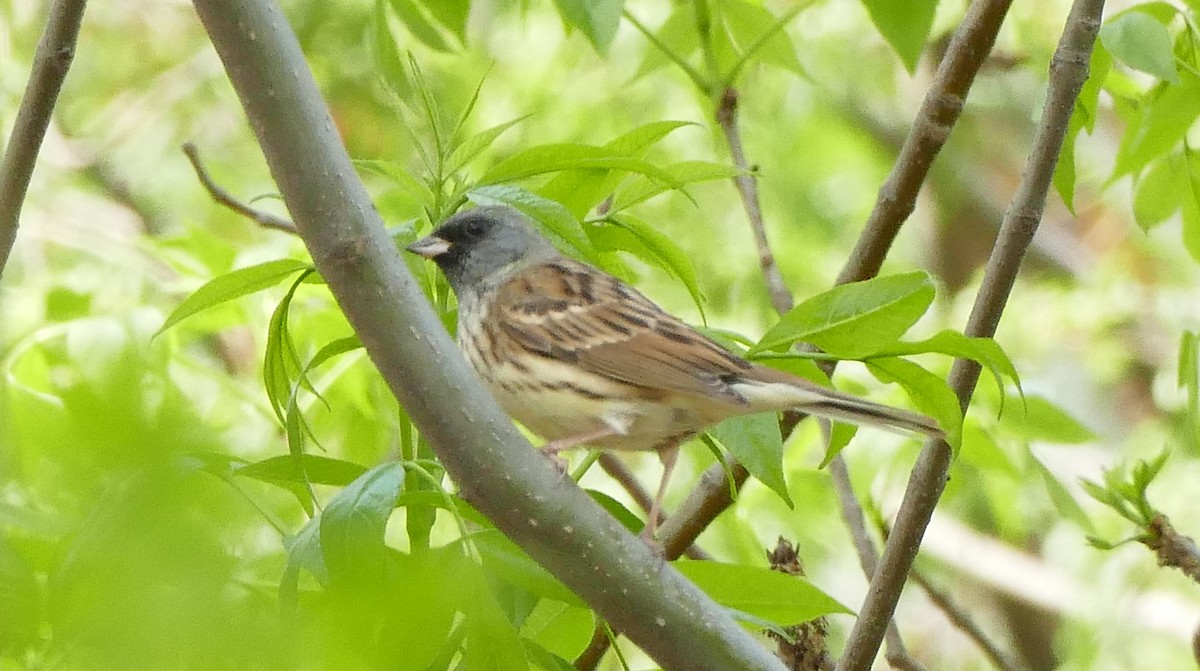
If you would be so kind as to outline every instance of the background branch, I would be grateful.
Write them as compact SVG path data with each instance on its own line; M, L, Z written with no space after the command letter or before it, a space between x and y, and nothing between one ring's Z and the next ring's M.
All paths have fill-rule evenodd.
M1086 80L1091 53L1101 20L1104 0L1076 0L1070 11L1064 31L1051 62L1046 103L1020 183L1001 224L999 235L985 271L983 282L964 332L969 336L993 337L1005 304L1015 282L1020 265L1040 221L1052 177L1079 91ZM928 441L917 460L890 536L837 669L844 670L868 668L877 651L933 511L944 488L952 454L945 441ZM949 380L965 413L980 372L980 365L959 358L952 367Z
M298 231L292 222L284 218L253 208L237 199L213 180L203 165L199 155L199 151L193 143L187 142L182 145L182 149L192 166L201 184L215 201L239 214L256 222L262 227L297 235Z
M49 125L55 104L73 57L86 0L55 0L51 5L45 29L39 41L30 74L0 168L0 275L2 275L15 241L21 211L41 144Z
M426 437L463 495L501 530L665 668L782 669L782 665L722 609L604 511L527 442L470 371L399 257L348 157L287 20L275 3L264 0L196 0L195 6L241 100L292 217L317 266L385 381Z

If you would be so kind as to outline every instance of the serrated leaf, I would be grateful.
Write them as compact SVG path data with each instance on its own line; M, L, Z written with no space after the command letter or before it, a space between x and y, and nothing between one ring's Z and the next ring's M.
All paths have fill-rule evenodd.
M615 36L620 21L624 0L554 0L565 23L580 30L592 44L598 53L605 54L609 45Z
M834 613L851 613L851 611L802 577L788 575L762 567L706 561L678 561L673 563L678 570L720 604L782 625L796 624Z
M760 413L727 419L710 431L715 439L757 479L777 494L790 507L795 507L788 493L783 471L783 445L777 417L775 413Z
M598 262L596 252L581 224L560 204L515 186L498 184L476 187L467 193L467 198L477 205L508 205L519 210L541 225L551 238L567 244L576 254L594 263Z
M900 58L902 62L910 73L915 72L922 51L931 29L937 4L936 0L862 0L873 23Z
M868 356L894 344L925 312L934 298L933 284L928 274L919 271L841 285L807 300L786 313L750 351L750 355L766 350L787 347L798 341L808 342L837 357L854 359Z
M1101 27L1099 37L1104 46L1113 57L1132 68L1155 76L1169 83L1178 83L1179 74L1175 64L1171 37L1165 25L1147 13L1134 9L1112 18Z
M295 273L313 268L308 263L292 259L279 259L232 271L208 281L178 305L155 334L157 335L186 318L201 311L215 306L274 286L282 282Z
M328 504L320 516L320 542L323 558L332 582L370 587L381 583L387 556L387 547L384 542L384 532L398 496L403 490L405 470L399 462L389 462L371 469L340 491Z
M253 478L269 482L291 482L305 484L309 483L342 486L347 486L366 472L366 468L356 463L317 455L302 454L298 455L282 455L234 468L233 473L240 476Z
M1059 480L1036 456L1031 453L1029 461L1036 472L1041 476L1054 507L1063 517L1075 521L1087 534L1094 534L1095 530L1089 518L1065 486Z
M654 256L651 261L668 271L684 284L701 314L702 320L704 313L704 298L701 292L695 270L690 257L674 240L638 218L627 215L609 218L612 223L623 228L639 239Z

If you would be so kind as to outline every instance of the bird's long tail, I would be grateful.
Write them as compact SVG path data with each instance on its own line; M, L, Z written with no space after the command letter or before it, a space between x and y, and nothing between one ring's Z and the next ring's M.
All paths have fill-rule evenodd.
M756 379L744 379L732 387L757 410L795 410L834 420L904 432L916 432L935 438L945 438L945 433L933 419L923 414L879 404L769 368L755 367Z

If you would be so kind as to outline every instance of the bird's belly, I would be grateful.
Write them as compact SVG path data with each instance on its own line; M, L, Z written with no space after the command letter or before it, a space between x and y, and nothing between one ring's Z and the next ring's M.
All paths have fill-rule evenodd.
M484 375L485 381L505 411L531 431L548 440L560 440L608 428L613 430L613 435L591 441L590 446L618 450L649 450L697 432L707 424L699 414L687 408L674 407L659 400L645 398L636 388L584 372L572 371L569 378L555 375L552 366L533 375L512 376L503 366Z

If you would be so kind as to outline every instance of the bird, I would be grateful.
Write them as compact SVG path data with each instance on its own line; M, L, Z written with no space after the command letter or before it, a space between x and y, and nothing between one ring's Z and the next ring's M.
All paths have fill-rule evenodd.
M548 442L542 448L550 454L581 446L617 451L655 451L664 468L642 535L652 541L681 443L728 418L748 414L792 410L834 420L944 438L936 421L926 415L878 404L739 357L662 308L627 283L595 267L562 254L521 211L505 205L489 205L459 212L405 249L437 264L458 299L457 341L468 362L508 415Z

